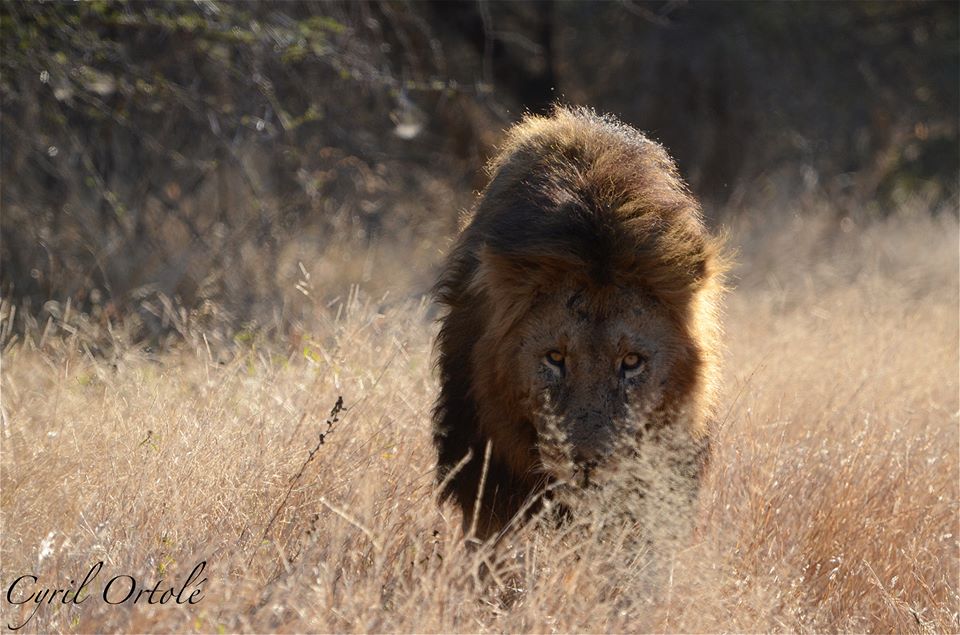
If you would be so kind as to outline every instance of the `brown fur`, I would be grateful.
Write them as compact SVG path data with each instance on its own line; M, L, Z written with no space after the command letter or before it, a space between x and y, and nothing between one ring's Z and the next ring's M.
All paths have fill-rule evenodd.
M434 292L445 310L437 343L441 388L434 415L442 497L452 497L463 511L465 531L476 521L476 533L483 538L503 528L554 475L544 468L543 441L535 422L545 401L526 388L531 374L544 371L517 353L537 331L533 315L548 316L557 332L579 333L613 322L656 325L669 367L665 367L656 400L657 425L685 426L692 438L706 440L716 389L718 334L717 302L722 288L721 242L706 231L698 207L663 148L628 126L588 110L557 108L550 117L528 117L510 130L501 151L489 166L490 180L451 253ZM618 404L608 405L611 412L625 412Z

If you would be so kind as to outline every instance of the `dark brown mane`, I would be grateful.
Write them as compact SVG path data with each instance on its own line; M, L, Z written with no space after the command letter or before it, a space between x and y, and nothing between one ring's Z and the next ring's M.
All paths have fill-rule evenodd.
M524 319L532 302L559 280L574 279L594 290L593 296L602 303L606 289L637 288L655 297L683 327L692 342L691 362L682 383L684 395L698 412L694 426L701 425L711 407L716 343L715 296L720 287L720 243L703 228L699 206L679 177L675 166L662 147L628 126L588 110L557 108L550 118L529 117L512 129L500 153L489 165L491 179L448 260L434 293L445 310L437 343L441 390L434 414L440 480L446 484L441 496L454 498L469 519L477 497L486 446L492 444L480 521L496 528L508 520L538 485L535 476L514 469L523 462L506 455L519 450L502 446L529 443L533 453L537 441L509 418L521 419L530 413L514 412L501 423L510 433L501 439L496 431L482 430L478 420L478 382L494 381L495 369L477 368L491 358L474 349L482 334L506 333ZM450 471L470 453L471 457L454 475Z

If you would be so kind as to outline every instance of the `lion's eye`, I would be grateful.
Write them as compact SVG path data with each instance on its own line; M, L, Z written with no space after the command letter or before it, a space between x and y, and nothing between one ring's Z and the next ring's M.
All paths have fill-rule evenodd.
M564 355L558 351L554 350L550 350L545 356L545 361L549 364L558 368L563 368L565 359Z
M624 356L621 362L621 370L625 377L631 377L637 374L641 370L644 363L644 357L637 353L629 353Z

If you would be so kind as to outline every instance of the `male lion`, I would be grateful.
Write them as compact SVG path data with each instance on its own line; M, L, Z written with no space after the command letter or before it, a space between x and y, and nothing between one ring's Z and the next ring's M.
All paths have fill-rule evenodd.
M686 501L695 495L708 445L707 422L714 402L718 343L717 304L722 287L721 242L706 231L699 208L664 149L628 125L589 110L557 107L550 117L529 116L509 131L505 145L489 165L490 181L458 239L434 291L444 311L437 343L441 390L433 415L442 498L452 497L464 513L464 531L485 539L535 509L544 487L561 482L584 485L640 448L687 445L695 450L653 464L669 474L667 489Z

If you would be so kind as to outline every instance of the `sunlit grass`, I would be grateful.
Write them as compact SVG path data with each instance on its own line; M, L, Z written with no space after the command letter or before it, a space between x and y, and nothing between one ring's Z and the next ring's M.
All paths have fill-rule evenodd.
M462 548L458 513L436 505L429 413L437 390L429 351L434 330L424 302L373 302L354 292L337 306L316 308L318 317L296 341L245 339L226 357L196 337L173 352L149 353L123 343L122 329L107 356L55 324L9 343L2 358L2 593L18 575L33 574L40 580L21 589L66 588L102 559L104 568L82 605L41 605L23 632L506 631L756 631L957 632L960 597L958 379L957 220L921 215L852 228L822 217L778 223L749 219L731 228L740 261L727 305L724 401L716 427L716 449L700 503L696 534L674 554L652 561L629 530L596 531L603 508L556 527L523 530L499 550ZM123 573L151 586L160 579L176 587L204 559L206 583L198 604L104 604L99 595L106 580ZM23 623L34 607L13 607L2 597L2 624ZM346 409L330 417L339 396Z

